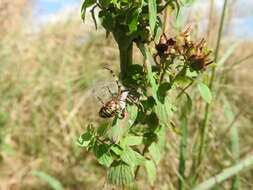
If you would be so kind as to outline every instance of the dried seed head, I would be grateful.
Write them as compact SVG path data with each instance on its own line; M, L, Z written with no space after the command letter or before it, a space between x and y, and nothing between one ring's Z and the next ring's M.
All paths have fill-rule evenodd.
M169 57L173 57L177 56L182 57L189 65L189 66L192 70L196 70L198 71L203 69L212 62L209 58L209 56L211 52L206 46L206 40L202 39L198 44L190 39L190 35L192 31L190 27L189 26L186 30L173 38L167 38L165 34L161 35L159 43L155 46L157 51L157 52L154 57L156 59L157 55L164 59L168 59Z

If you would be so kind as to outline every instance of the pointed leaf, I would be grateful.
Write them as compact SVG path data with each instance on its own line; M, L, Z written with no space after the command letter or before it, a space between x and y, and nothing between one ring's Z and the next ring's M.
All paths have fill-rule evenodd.
M200 93L200 94L204 100L208 103L211 103L212 97L211 91L210 90L208 86L207 86L203 83L198 83L198 89Z
M153 34L154 34L155 27L157 19L157 11L156 0L148 0L149 16L149 23L152 35Z
M112 125L111 130L109 134L109 138L116 143L119 142L123 134L124 130L123 126L120 125L124 124L124 120L123 120L116 118L115 119L113 123L113 127Z
M105 144L100 144L102 145L95 145L93 150L96 157L97 157L98 161L100 164L105 166L108 167L112 164L113 160L113 158L110 152L109 151L109 146Z
M119 185L128 184L132 183L134 178L133 175L132 168L123 162L121 161L119 162L114 162L109 169L108 178L108 183L111 184Z
M127 21L126 19L126 22L128 25L130 33L131 33L137 30L138 18L141 11L142 10L137 7L133 7L135 8L130 9L127 14L126 17Z
M122 155L122 154L124 150L118 145L116 144L112 146L111 149L115 154L119 156Z
M77 139L77 145L81 147L87 147L89 144L93 136L93 134L89 132L87 132L83 134Z
M162 157L161 151L160 148L156 142L153 142L149 147L148 149L151 156L156 163L159 163Z
M96 3L96 0L85 0L82 5L81 10L81 16L84 22L85 19L86 11L86 9Z
M153 185L156 179L156 167L153 161L151 160L146 160L145 165L145 167L147 172L148 180L151 185Z
M97 134L100 136L104 136L107 131L107 130L109 126L107 123L102 123L104 124L101 124L97 131Z
M125 143L130 146L138 145L142 143L143 137L141 136L127 136L125 139Z
M137 152L132 149L133 148L127 147L126 147L122 155L121 154L121 159L126 163L131 166L141 165L144 164L145 160L145 158Z

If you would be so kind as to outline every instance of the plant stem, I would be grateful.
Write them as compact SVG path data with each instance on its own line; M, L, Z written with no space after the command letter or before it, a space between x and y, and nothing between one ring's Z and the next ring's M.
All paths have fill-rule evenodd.
M121 75L122 79L125 79L128 75L129 66L132 64L133 56L132 51L133 53L133 43L132 43L127 47L129 48L121 48L119 45L120 61L120 65Z
M187 122L187 117L184 112L183 114L182 112L181 123L181 130L182 134L181 138L180 147L179 166L179 173L181 177L179 177L179 183L178 190L184 190L186 189L185 178L185 166L187 150L187 143L188 131L187 126L188 120Z
M203 156L205 148L206 139L208 128L209 119L210 115L210 104L207 103L205 109L205 113L203 122L200 129L200 142L198 158L197 162L197 166L199 167L203 159ZM227 0L224 0L223 8L222 12L222 16L221 16L219 29L217 42L216 46L215 53L214 61L217 62L218 56L219 55L220 43L222 35L224 23L225 18L225 14L227 5ZM211 77L209 85L210 90L212 91L216 72L216 70L214 66L212 69Z

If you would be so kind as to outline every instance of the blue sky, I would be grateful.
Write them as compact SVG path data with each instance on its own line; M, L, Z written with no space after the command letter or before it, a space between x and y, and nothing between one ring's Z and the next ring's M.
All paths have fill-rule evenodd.
M35 0L38 6L38 9L35 14L36 14L37 18L36 20L40 23L46 23L54 18L56 14L62 11L78 9L81 5L83 0ZM233 10L237 13L241 15L236 15L235 19L233 21L232 33L236 35L237 37L242 38L240 37L245 38L252 37L253 35L253 15L251 11L251 8L253 8L253 0L252 2L247 0L239 0L239 2L236 10ZM203 4L202 0L198 0L199 4L199 5L204 6L209 4L206 3ZM222 6L222 0L219 4L220 9ZM74 13L76 14L80 14L79 10L78 10ZM248 15L243 15L243 17L241 17L244 12L248 13L246 14ZM208 7L205 8L208 9ZM246 4L247 6L244 5ZM243 5L245 6L240 6Z
M65 8L66 6L79 3L81 4L81 0L36 0L36 2L39 6L40 10L38 11L42 14L48 14L55 13Z

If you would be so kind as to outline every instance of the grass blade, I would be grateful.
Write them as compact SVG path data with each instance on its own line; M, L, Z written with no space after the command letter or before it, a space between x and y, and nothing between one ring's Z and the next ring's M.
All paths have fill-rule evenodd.
M217 184L218 184L227 179L235 175L241 171L249 167L252 167L253 163L253 155L248 158L231 167L224 170L224 171L217 175L207 180L193 188L192 190L206 190L211 188Z
M240 156L239 145L239 136L238 132L237 125L233 125L235 126L231 128L231 146L233 158L235 163L237 163ZM239 189L239 179L237 175L233 178L232 183L232 185L231 190L235 190Z
M52 189L57 190L64 190L64 189L60 182L55 178L51 176L50 176L47 174L46 173L33 170L32 172L31 170L31 174L35 175L35 176L39 177L43 180L47 182L52 188Z
M233 163L236 164L239 160L240 156L239 143L239 136L237 128L237 125L233 125L235 118L235 116L233 112L231 104L230 104L226 98L225 97L224 104L225 114L229 123L232 123L233 127L231 126L230 134L231 144L232 153ZM237 190L239 185L239 181L238 176L235 176L232 181L231 190Z

